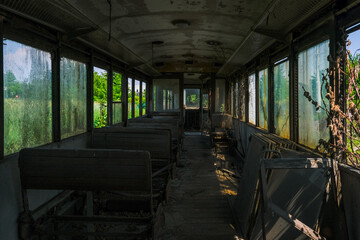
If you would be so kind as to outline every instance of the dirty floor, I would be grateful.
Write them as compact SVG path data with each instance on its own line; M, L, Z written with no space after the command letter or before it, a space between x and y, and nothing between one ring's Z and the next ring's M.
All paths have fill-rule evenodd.
M185 135L181 160L179 162L175 178L172 181L172 186L169 201L164 207L163 211L164 221L163 226L158 235L157 239L165 240L177 239L181 240L198 239L216 240L221 239L240 239L234 229L232 222L232 217L228 201L228 197L236 194L234 188L223 173L219 168L220 155L215 155L211 149L209 136L196 132L188 132Z

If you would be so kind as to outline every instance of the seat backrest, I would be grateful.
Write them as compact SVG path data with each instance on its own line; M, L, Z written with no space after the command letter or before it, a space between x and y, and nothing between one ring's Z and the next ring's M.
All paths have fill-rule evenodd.
M93 148L114 149L135 150L144 150L150 152L151 158L154 159L168 159L169 162L171 158L171 134L170 130L140 128L126 127L128 128L120 127L106 127L104 128L94 129L92 133L92 137L91 146Z
M92 191L101 190L113 190L131 192L139 192L151 194L152 190L152 185L150 153L146 151L134 151L99 149L81 149L77 150L69 149L24 149L20 151L19 164L22 187L24 189L49 189L72 190L88 190Z

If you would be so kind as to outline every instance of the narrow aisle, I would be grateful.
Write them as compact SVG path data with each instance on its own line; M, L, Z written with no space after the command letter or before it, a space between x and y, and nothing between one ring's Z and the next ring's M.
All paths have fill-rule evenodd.
M159 235L158 239L166 240L171 239L238 239L235 231L232 226L232 218L228 201L225 195L228 191L224 187L224 181L218 173L215 166L216 160L210 147L210 140L208 136L201 136L200 133L187 133L185 137L182 158L179 164L176 175L173 181L168 204L164 208L165 223L163 228Z

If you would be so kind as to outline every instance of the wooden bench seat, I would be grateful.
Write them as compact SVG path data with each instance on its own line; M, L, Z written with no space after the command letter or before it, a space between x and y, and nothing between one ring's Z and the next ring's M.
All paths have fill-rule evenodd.
M31 228L36 232L40 231L46 235L62 235L67 233L55 227L53 229L45 228L38 229L46 223L52 224L65 221L71 225L72 223L89 225L97 223L106 224L122 223L127 221L132 222L138 222L143 230L129 235L146 234L150 234L152 230L153 203L152 200L152 171L150 157L150 153L146 151L141 151L98 149L81 149L77 150L63 149L22 149L19 155L19 165L23 197L24 211L20 219L21 229L20 234L23 240L32 234ZM70 215L63 215L59 216L55 214L41 219L41 224L33 219L32 215L35 211L30 211L29 206L29 201L27 197L27 189L68 190L76 190L96 192L99 191L111 191L117 193L124 193L136 196L141 196L142 201L146 201L150 212L147 216L134 218L132 217L121 217L114 215L107 216L99 215L92 215L93 209L87 209L92 213L88 216ZM87 227L87 231L74 230L73 234L76 236L84 235L93 236L109 236L116 233L119 236L126 235L127 233L117 229L115 233L111 230L104 232ZM87 199L87 208L93 205Z

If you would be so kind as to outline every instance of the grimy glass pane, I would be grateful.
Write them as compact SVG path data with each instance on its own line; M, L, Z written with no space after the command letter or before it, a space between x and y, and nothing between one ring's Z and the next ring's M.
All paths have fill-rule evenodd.
M112 107L113 115L113 124L119 123L122 122L122 103L122 75L119 73L113 72L113 103Z
M245 110L246 106L246 91L247 91L245 82L245 78L241 78L239 84L239 118L241 121L245 121L246 119L246 114Z
M256 87L255 83L256 79L255 73L251 75L250 75L248 80L249 82L249 90L248 88L249 94L249 101L248 105L249 111L249 122L253 124L256 124Z
M264 69L264 70L259 71L259 127L266 129L268 128L268 69Z
M232 82L230 82L230 113L233 117L234 115L234 83Z
M304 92L303 87L309 92L311 97L320 104L323 105L321 96L325 96L326 92L325 88L321 88L322 73L324 73L329 66L327 58L329 54L329 39L300 53L298 57L299 86L298 87L299 117L299 143L312 147L317 147L319 139L329 140L329 131L327 127L327 117L325 112L321 110L316 110L314 106L304 97Z
M93 101L94 109L94 126L95 128L99 128L103 127L107 125L107 71L103 69L96 67L94 67L94 84L93 82L94 90L94 103Z
M4 63L4 151L6 156L27 147L33 147L45 144L52 141L52 120L51 97L51 54L7 39L3 39L4 49L3 55Z
M204 93L202 95L202 105L204 110L207 110L208 109L209 95L210 94Z
M275 133L285 138L290 138L289 111L289 100L290 96L289 91L289 60L275 66L274 67L274 121Z
M215 90L215 112L224 112L225 110L225 79L216 79L215 85L216 83Z
M129 78L128 79L128 119L131 119L132 117L132 83L133 79Z
M141 95L140 90L140 81L136 80L135 81L135 96L134 94L135 98L135 114L134 116L135 118L140 116L140 96L141 98L140 93Z
M184 92L184 98L185 108L188 109L199 109L200 107L200 89L185 89Z
M179 110L179 79L154 79L153 82L153 110L162 112L165 111L175 111Z
M142 82L142 115L145 115L146 113L146 83L144 82Z
M234 114L237 119L239 115L239 84L237 81L235 84L235 91L234 93L235 97L235 101Z
M86 79L87 73L86 64L73 60L65 58L61 58L60 67L60 111L61 133L61 138L65 138L76 135L81 133L86 132Z

